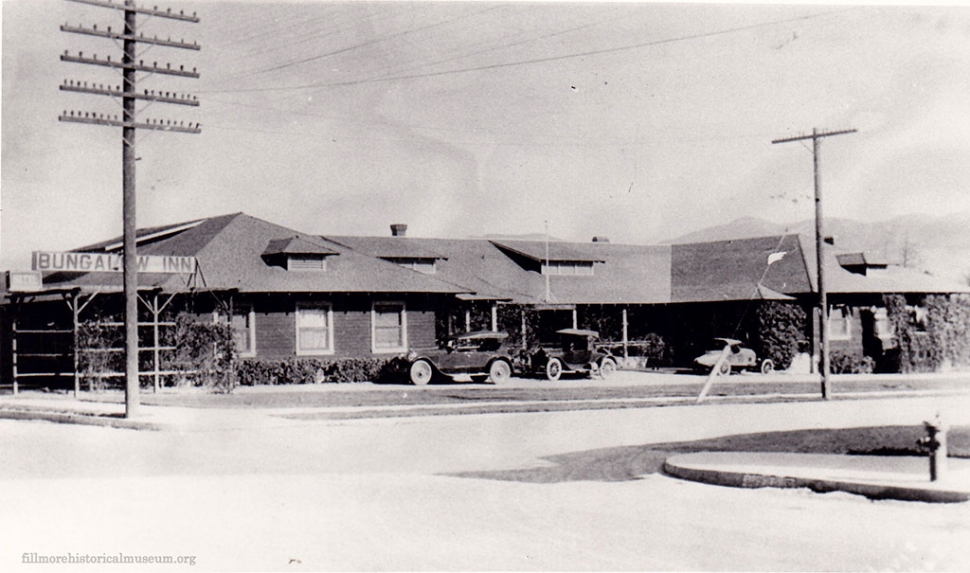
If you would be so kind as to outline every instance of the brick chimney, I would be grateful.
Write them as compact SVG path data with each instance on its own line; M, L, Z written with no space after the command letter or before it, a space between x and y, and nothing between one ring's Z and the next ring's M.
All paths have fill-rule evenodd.
M397 237L405 237L407 230L407 224L401 224L392 224L390 225L392 236Z

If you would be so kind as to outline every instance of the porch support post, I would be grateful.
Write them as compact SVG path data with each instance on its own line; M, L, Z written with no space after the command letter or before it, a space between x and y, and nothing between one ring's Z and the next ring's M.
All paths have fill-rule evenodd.
M627 308L624 307L622 310L622 334L623 352L623 356L625 359L628 358L628 321Z
M465 332L469 332L471 329L471 311L470 309L466 309L465 314Z
M521 345L523 350L528 350L527 337L527 327L526 312L526 308L523 306L521 310L521 339L522 337Z
M13 394L17 395L19 391L18 374L18 357L17 316L19 312L19 304L15 303L12 314L11 327L12 370L12 385Z
M158 394L160 385L160 378L159 373L160 367L159 317L160 311L159 307L158 292L156 292L153 297L151 310L153 317L153 392Z
M498 331L498 307L497 303L493 302L491 306L491 329L494 333Z
M572 310L572 328L577 330L578 326L578 312L577 308L574 307Z
M80 387L79 364L79 314L80 313L78 292L74 292L71 297L70 306L72 313L73 359L74 398L78 400Z

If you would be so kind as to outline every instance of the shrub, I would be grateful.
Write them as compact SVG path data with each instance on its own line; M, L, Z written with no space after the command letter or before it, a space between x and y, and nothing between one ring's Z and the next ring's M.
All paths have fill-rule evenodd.
M839 374L852 373L856 374L861 373L872 373L875 367L875 360L871 357L856 353L851 353L839 350L831 352L829 357L831 373Z
M246 359L237 363L235 369L235 377L239 384L246 386L292 384L343 383L390 380L403 378L407 361L402 357L398 356L391 358L297 358L275 359Z
M799 342L804 340L807 329L807 314L803 308L796 304L773 301L767 301L759 305L757 312L758 336L755 349L760 359L772 359L776 368L784 369L789 367L794 356L799 352Z
M91 321L83 322L79 325L77 346L78 352L78 368L81 376L87 380L88 390L101 392L107 388L109 378L102 375L125 371L125 354L117 350L124 350L124 329L109 324L114 320L110 316Z
M163 369L180 372L181 383L203 387L213 391L230 392L236 384L235 374L233 366L236 352L230 325L226 323L215 323L197 320L191 315L184 314L177 317L174 332L175 350L163 358Z

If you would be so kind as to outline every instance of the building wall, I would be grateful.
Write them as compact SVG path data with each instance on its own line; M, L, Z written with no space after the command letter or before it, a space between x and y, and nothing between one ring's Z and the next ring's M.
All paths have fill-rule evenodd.
M394 296L338 295L329 297L319 296L281 294L277 295L265 295L249 298L240 297L239 304L252 304L255 312L256 358L289 358L298 356L296 310L298 303L326 303L332 305L333 353L315 356L328 357L376 357L392 355L396 352L374 352L372 345L372 308L374 301L404 302L406 311L406 323L407 341L408 346L433 346L435 342L435 306L430 297L410 295Z

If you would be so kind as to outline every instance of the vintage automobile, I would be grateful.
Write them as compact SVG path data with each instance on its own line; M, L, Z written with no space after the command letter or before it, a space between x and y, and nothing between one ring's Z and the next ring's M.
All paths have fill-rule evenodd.
M721 363L718 374L727 375L733 371L748 370L758 370L765 375L774 371L774 362L769 359L759 361L754 350L743 346L741 341L728 338L715 338L714 340L720 348L709 350L694 360L694 368L706 373L711 371L719 361L725 348L729 348L727 359Z
M503 384L511 378L513 372L512 363L505 344L507 333L488 331L475 331L448 337L438 347L413 349L407 354L409 378L413 385L424 386L436 378L454 381L462 377L470 377L472 381L481 382L489 378L495 384Z
M544 345L530 357L533 373L544 374L551 381L559 380L563 374L598 374L604 379L610 376L617 368L616 358L607 350L597 346L599 336L597 331L578 329L564 329L556 331L559 341L554 345Z

